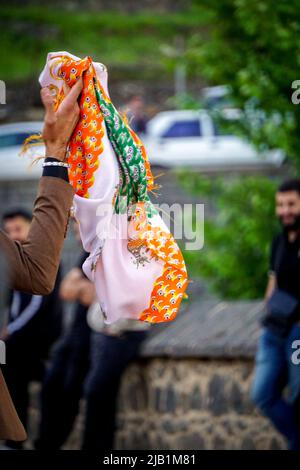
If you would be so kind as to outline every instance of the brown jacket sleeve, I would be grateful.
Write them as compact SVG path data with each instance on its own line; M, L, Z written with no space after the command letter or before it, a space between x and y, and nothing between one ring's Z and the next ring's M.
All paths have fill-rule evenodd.
M0 231L0 249L6 256L10 278L10 284L13 289L39 295L47 295L53 290L58 268L70 210L74 194L74 190L70 184L60 178L48 176L45 176L40 178L38 194L34 206L33 218L28 238L26 242L22 244L11 240L3 231Z

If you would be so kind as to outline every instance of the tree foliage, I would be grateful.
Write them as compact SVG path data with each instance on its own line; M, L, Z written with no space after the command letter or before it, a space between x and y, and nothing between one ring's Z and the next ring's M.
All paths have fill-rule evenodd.
M300 168L300 105L293 104L291 98L294 91L292 85L295 80L300 79L300 20L298 0L251 0L194 0L194 8L198 10L198 15L205 19L203 27L191 35L186 46L186 61L189 68L205 77L210 85L228 84L231 88L233 101L239 107L245 109L244 119L240 122L240 130L259 146L271 148L282 148L298 169Z
M272 238L279 229L278 223L274 213L274 197L277 184L268 178L251 176L235 179L210 179L202 177L194 172L184 171L179 174L180 183L187 190L198 196L201 202L209 200L209 204L212 205L211 216L205 213L204 234L205 241L203 249L198 251L185 251L185 256L191 277L200 277L208 279L214 291L223 298L240 298L249 299L261 298L265 290L269 265L270 246Z

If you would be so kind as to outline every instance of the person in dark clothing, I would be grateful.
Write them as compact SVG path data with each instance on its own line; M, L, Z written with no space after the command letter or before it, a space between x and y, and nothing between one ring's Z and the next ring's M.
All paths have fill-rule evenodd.
M61 333L62 321L62 303L59 297L58 292L61 276L59 268L53 292L47 296L29 294L14 290L9 291L8 314L6 324L2 330L0 336L6 343L6 364L2 369L7 385L22 423L26 429L28 415L29 393L29 385L32 380L42 380L44 369L44 363L48 356L51 346ZM12 239L21 242L27 238L31 220L31 214L23 209L15 209L4 214L3 219L4 230ZM7 441L7 446L15 448L21 448L23 444Z
M73 314L73 319L66 334L59 340L54 349L50 364L47 370L43 384L41 394L41 415L38 438L35 442L35 449L59 449L64 443L72 430L79 408L80 399L82 395L82 388L89 366L90 335L91 331L86 320L87 311L88 307L77 300ZM81 267L88 254L84 252L81 256L77 267L72 269L67 275L67 287L62 282L63 295L64 299L72 300L74 294L71 290L76 291L78 283L83 275Z
M73 268L63 281L61 287L61 293L65 300L76 300L74 318L69 330L56 347L42 387L41 400L41 418L39 430L39 436L35 443L35 449L60 449L67 439L72 429L78 413L81 398L85 398L85 410L82 449L98 451L112 449L114 440L115 426L116 402L122 373L128 365L136 356L139 348L146 335L146 330L150 327L144 322L125 320L117 325L103 326L100 310L95 313L98 320L96 325L89 319L89 314L92 307L98 308L99 304L95 300L95 290L93 284L85 276L81 267L88 254L83 252L77 267ZM78 237L78 226L74 225Z
M147 331L124 330L118 334L110 334L99 332L93 332L91 336L91 348L90 355L91 365L84 384L84 396L86 400L85 420L83 433L82 446L82 450L96 451L100 452L110 450L114 448L114 441L116 426L116 411L117 399L121 381L122 375L129 363L135 359L138 351L142 343L147 337Z
M252 386L251 395L254 402L267 417L271 420L278 431L282 433L287 440L289 449L300 450L300 421L299 408L300 386L300 365L293 358L295 341L300 340L300 203L300 179L294 179L283 183L279 188L276 194L276 213L282 225L282 233L275 236L272 244L270 261L269 282L266 293L267 306L272 299L272 309L268 308L267 313L262 320L263 330L259 341L254 378ZM287 303L291 300L294 306L289 314L279 313L287 311ZM283 391L287 385L289 389L289 398L288 402L283 396Z

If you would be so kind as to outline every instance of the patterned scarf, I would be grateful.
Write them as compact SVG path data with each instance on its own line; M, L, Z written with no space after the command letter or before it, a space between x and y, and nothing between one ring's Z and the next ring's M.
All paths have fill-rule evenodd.
M145 148L140 140L116 109L105 91L98 78L91 58L87 57L82 60L75 60L67 54L58 53L57 58L52 54L50 72L53 78L65 81L69 87L73 86L79 77L83 76L83 91L80 97L80 118L69 143L68 153L69 173L69 179L79 197L88 198L95 181L95 171L101 167L101 155L104 149L103 138L105 125L108 137L114 150L119 165L119 182L113 202L115 214L128 214L128 220L133 221L137 236L133 238L128 237L128 250L135 254L143 245L152 259L164 264L162 273L154 283L148 306L136 319L153 323L170 321L175 318L188 283L187 272L182 254L173 236L161 225L156 221L160 218L147 193L154 188L154 180ZM64 97L63 87L59 88L52 86L57 89L55 107L59 106Z

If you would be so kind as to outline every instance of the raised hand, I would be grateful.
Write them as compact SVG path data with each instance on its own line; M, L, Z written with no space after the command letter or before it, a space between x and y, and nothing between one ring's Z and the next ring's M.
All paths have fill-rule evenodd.
M56 112L54 110L54 99L48 87L43 87L41 90L41 99L45 108L45 112L44 125L42 134L46 149L45 157L54 157L61 161L65 160L68 143L79 118L80 112L78 102L78 98L82 90L83 84L81 77L74 86L71 88L64 84L65 97Z

